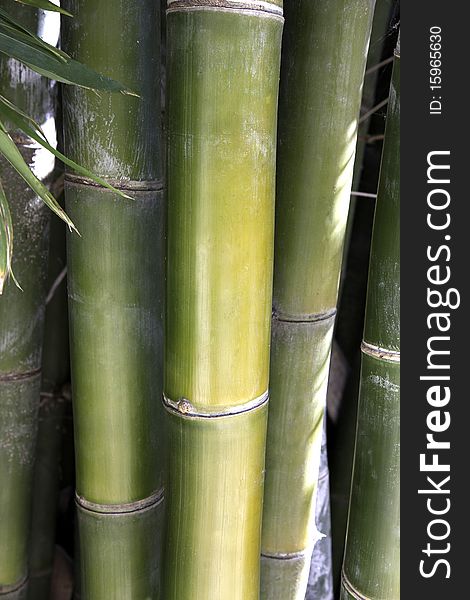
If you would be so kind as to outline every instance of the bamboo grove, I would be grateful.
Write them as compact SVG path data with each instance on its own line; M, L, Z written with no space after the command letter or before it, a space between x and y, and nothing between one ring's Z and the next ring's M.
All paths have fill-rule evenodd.
M327 393L342 266L351 233L350 203L364 78L375 9L388 24L391 0L360 0L62 0L60 7L45 0L0 0L0 314L0 600L57 600L54 581L71 582L60 600L108 600L333 600L331 545L315 546L329 528L327 444ZM341 598L398 600L399 354L399 48L395 54L371 252L356 444L344 450L354 457L347 540L341 579ZM57 540L73 558L73 577L57 568ZM73 443L65 423L73 405ZM381 50L374 46L368 61L380 61ZM362 165L363 139L358 146Z

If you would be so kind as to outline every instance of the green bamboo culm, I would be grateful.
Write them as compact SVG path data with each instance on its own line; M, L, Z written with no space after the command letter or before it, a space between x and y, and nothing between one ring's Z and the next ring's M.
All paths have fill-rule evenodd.
M65 267L66 263L65 229L60 219L52 219L50 230L50 239L44 340L42 360L42 372L41 395L34 481L30 562L30 578L27 597L31 600L49 600L55 545L56 520L59 491L59 479L65 410L69 401L66 391L69 378L69 348ZM52 190L57 198L64 176L60 174Z
M373 110L379 72L377 65L380 61L390 21L390 17L394 0L376 0L364 81L358 130L352 186L352 191L360 191L360 184L367 142L367 137L372 117L369 113ZM343 254L343 266L346 262L351 239L356 205L358 199L355 195L351 197ZM343 281L341 281L339 295L341 299ZM343 269L342 278L346 275Z
M252 0L173 0L168 3L167 19L168 43L168 206L167 281L164 394L168 431L169 457L163 598L172 600L259 600L259 561L268 388L270 324L272 289L277 103L283 21L281 1L259 2Z
M67 251L72 387L76 457L76 478L80 547L80 594L87 600L159 599L160 595L160 552L163 512L161 416L164 219L160 95L160 4L152 0L69 0L63 4L75 17L63 19L63 48L76 59L122 83L140 96L100 94L69 86L64 91L64 135L66 155L122 190L131 198L122 197L68 171L65 184L66 209L82 236L69 235Z
M333 570L334 589L339 595L339 589L347 521L356 423L357 401L357 387L356 382L359 378L359 349L356 337L361 338L366 284L360 274L366 278L368 248L363 250L364 260L357 249L357 238L353 247L353 256L349 255L357 206L364 202L370 202L372 212L373 200L352 195L351 199L343 253L343 267L339 295L339 305L338 309L339 321L336 325L336 338L347 358L352 370L341 403L339 421L335 424L334 445L329 457L331 477L330 481L332 530ZM384 47L390 34L391 17L396 0L377 0L375 8L362 95L361 114L362 118L373 109L378 85L384 75L377 67L383 55ZM363 191L360 186L368 142L368 135L372 119L372 115L359 123L352 190ZM363 218L361 229L366 240L366 213L363 206L359 206L358 219ZM348 254L353 266L357 265L354 271L350 265L348 276L346 270Z
M319 536L315 522L315 503L319 468L323 417L343 246L349 203L362 86L375 0L328 0L321 2L306 0L286 0L285 5L286 22L281 71L276 201L276 225L269 422L268 426L262 543L261 600L303 600L306 592L310 561L314 544Z
M23 291L19 290L11 279L7 281L0 299L0 599L16 600L26 599L34 465L41 377L41 357L43 338L49 232L49 210L6 161L0 158L0 175L5 194L9 200L12 217L14 242L13 271ZM50 81L34 73L16 61L1 54L0 59L0 77L2 94L42 125L52 144L55 136L53 112L54 86ZM7 123L7 128L23 157L39 179L48 185L54 166L54 157ZM0 5L25 26L41 35L47 26L49 34L58 31L48 13L2 0Z
M375 217L372 242L362 356L362 365L354 462L345 555L343 564L341 594L341 600L366 600L378 598L385 600L398 600L400 596L399 508L400 472L399 398L400 392L400 258L399 237L400 136L399 132L400 110L400 52L398 43L395 54Z

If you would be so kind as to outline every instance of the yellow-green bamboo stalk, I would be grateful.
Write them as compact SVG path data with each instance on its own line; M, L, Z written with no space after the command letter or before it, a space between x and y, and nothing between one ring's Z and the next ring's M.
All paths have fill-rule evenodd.
M259 599L259 560L268 387L270 320L271 313L277 105L282 25L282 2L249 0L170 0L167 14L168 48L168 251L164 396L169 434L169 461L167 516L163 597L167 600L255 600Z
M398 43L395 55L380 176L372 243L362 356L362 364L355 451L345 555L343 564L341 594L341 600L398 600L400 596L400 424L400 242L399 215L400 155L400 55Z
M281 77L277 174L275 259L270 391L271 395L268 429L262 546L261 599L298 600L305 598L311 553L318 535L315 522L315 505L322 434L322 425L342 254L349 203L362 86L375 0L327 0L320 2L305 0L287 0L285 4L286 20Z
M46 287L49 216L48 209L5 160L0 158L1 179L11 208L14 237L13 271L23 290L18 289L11 279L7 282L0 299L0 598L11 600L26 598L34 463L41 375L41 357ZM0 77L2 94L33 117L45 128L52 142L55 135L53 112L54 84L2 54L0 58ZM53 156L10 126L9 131L22 155L35 174L44 182L48 182L54 166ZM7 8L16 18L33 31L40 32L48 22L50 33L55 31L47 13L11 3L1 2L2 8Z
M64 134L66 155L127 192L129 200L70 172L66 174L66 209L83 237L68 236L68 279L71 349L71 360L77 479L77 496L80 545L81 596L87 600L139 600L160 598L159 559L162 524L161 403L161 362L162 343L164 220L161 137L160 86L160 5L152 0L69 0L63 4L75 17L64 21L63 48L76 59L126 85L140 96L97 94L78 88L64 89Z

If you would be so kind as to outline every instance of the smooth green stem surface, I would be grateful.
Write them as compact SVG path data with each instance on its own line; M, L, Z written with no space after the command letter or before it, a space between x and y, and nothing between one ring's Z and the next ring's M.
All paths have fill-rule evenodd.
M130 198L124 198L67 172L65 185L66 209L82 236L69 234L67 248L72 387L76 457L76 483L79 508L80 570L81 596L87 600L119 599L156 600L160 597L160 548L162 533L163 446L161 417L165 207L163 194L160 89L160 3L153 0L67 0L64 6L74 14L74 19L63 19L63 47L75 58L118 81L140 96L100 93L69 87L64 90L64 136L67 155L125 191Z
M386 130L373 232L362 356L362 366L354 463L345 554L343 565L342 598L348 598L353 589L358 598L396 600L400 597L400 372L399 358L400 338L399 320L400 310L400 225L399 218L400 154L399 127L400 117L399 48L395 58L390 91Z
M62 436L63 418L66 406L66 400L58 395L42 396L40 405L33 492L34 499L32 517L30 559L30 577L28 594L31 600L49 600L50 592L50 583L54 558L55 542L56 518L59 489L59 464L62 445Z
M94 598L103 600L107 598L115 600L152 600L160 597L160 562L161 545L158 533L163 528L164 514L164 503L160 501L153 505L135 512L116 514L99 514L77 505L79 527L81 584L80 597L86 600Z
M167 14L168 48L168 236L165 377L164 387L169 435L168 510L163 597L167 600L259 600L259 561L267 407L265 400L268 384L272 286L276 135L278 89L282 25L282 1L262 4L200 1L171 1Z
M66 277L57 285L66 263L65 248L65 231L62 221L54 218L51 222L45 325L42 365L41 401L39 411L39 419L34 480L30 559L30 576L28 588L28 597L32 600L49 600L52 570L54 557L57 508L59 492L59 475L64 425L64 417L68 400L63 395L62 388L69 378L69 348L67 306ZM56 182L62 180L60 176Z
M174 401L184 397L197 409L217 411L244 403L265 393L268 386L270 316L271 312L277 98L282 20L268 13L203 7L199 10L170 10L167 15L168 43L169 146L168 151L168 192L169 196L165 394Z
M375 0L328 0L320 3L307 0L289 0L285 3L286 21L281 79L279 121L278 172L276 195L276 241L274 283L274 307L279 314L299 318L328 311L336 306L343 243L348 211L362 86Z
M102 0L98 3L92 0L66 0L63 4L75 17L62 19L63 38L62 43L65 50L78 60L127 86L141 97L134 97L122 94L96 93L73 86L64 87L64 124L66 152L69 157L107 179L120 181L127 180L149 181L162 179L161 119L160 104L160 11L159 2L152 0Z
M35 375L15 381L0 381L0 479L2 483L0 487L0 530L1 534L0 553L0 598L2 585L14 585L27 575L28 551L32 498L32 490L40 385L40 373Z
M398 363L391 363L363 354L354 466L345 554L343 566L343 575L358 592L360 598L398 600L400 587L399 582L399 462L400 458L399 435L399 416L400 368Z
M297 553L312 549L316 534L316 525L310 510L314 505L318 479L323 423L323 415L328 379L334 320L332 318L310 323L296 323L273 320L271 362L271 395L268 422L268 432L263 530L263 553L268 555Z
M352 248L353 254L349 254L353 232L353 225L357 229L359 220L364 213L364 207L359 204L369 200L356 196L351 196L347 227L343 252L343 266L339 297L339 320L337 324L337 340L349 359L351 370L355 372L350 378L341 403L340 423L335 426L334 445L331 456L331 498L333 565L333 574L335 590L339 587L345 540L352 469L352 460L356 423L357 399L357 381L359 377L358 358L351 358L351 347L357 353L357 342L355 338L362 336L363 300L366 286L359 274L363 264L364 280L366 276L368 248L361 250L365 244L358 244L358 235L357 230ZM392 12L395 0L377 0L375 8L361 104L361 116L374 106L377 91L381 86L385 73L383 69L369 70L377 65L384 56L383 52L389 38ZM361 178L365 165L367 138L371 124L372 116L359 124L352 189L361 192ZM365 239L367 224L363 220L361 230ZM355 222L356 206L359 206L358 218ZM350 260L347 272L347 259Z
M304 599L312 551L318 535L315 517L323 417L343 246L349 204L361 93L374 6L374 0L330 0L323 2L304 0L287 0L285 4L286 21L281 69L276 197L275 252L270 394L262 543L263 565L261 600Z
M2 157L0 161L0 174L5 193L9 201L13 227L14 252L12 265L13 271L23 290L18 289L11 278L7 282L0 299L0 598L5 590L19 584L27 576L31 514L33 475L40 387L40 373L46 287L49 210ZM1 93L47 128L52 143L55 135L53 112L53 84L3 54L0 58L0 73ZM38 178L47 184L54 165L53 156L6 125L24 159ZM15 17L34 31L40 33L46 18L43 12L1 1L1 7L11 9ZM18 598L27 592L24 587L6 597Z
M168 600L219 600L257 600L259 593L260 526L262 505L267 406L265 404L258 409L237 415L218 418L201 419L182 416L172 412L168 413L168 437L170 452L168 483L167 528L163 599Z
M160 411L161 379L161 354L163 295L163 232L164 212L162 192L132 192L132 200L124 200L108 190L66 182L66 210L81 232L81 238L70 233L68 243L68 281L77 480L77 493L94 503L111 504L128 503L146 498L162 487L161 469L157 465L161 447L161 432L157 431Z

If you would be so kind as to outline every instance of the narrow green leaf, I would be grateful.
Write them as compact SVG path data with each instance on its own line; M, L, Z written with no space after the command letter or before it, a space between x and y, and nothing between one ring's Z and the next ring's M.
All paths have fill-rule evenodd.
M0 115L4 120L12 123L27 135L52 153L63 162L80 174L127 199L132 199L127 194L115 188L102 178L93 174L92 172L78 164L64 155L55 148L49 144L44 133L38 123L19 109L7 99L0 95Z
M48 207L68 225L70 229L75 230L78 234L78 231L73 223L49 191L39 179L33 174L24 160L15 144L7 132L4 126L0 122L0 151L29 186L44 202Z
M73 16L71 13L47 0L15 0L19 3L54 12L58 12L67 16Z
M37 72L51 79L89 89L116 92L132 95L136 94L118 82L97 72L90 68L68 57L65 62L52 55L50 50L45 50L39 46L27 41L13 37L0 28L0 52L18 60Z
M3 187L0 180L0 294L2 294L4 284L11 272L11 262L13 250L13 232L11 216L7 199L4 192Z
M10 34L12 37L16 37L26 43L30 43L36 47L38 46L55 57L62 62L66 62L70 57L63 51L49 44L23 26L2 9L0 7L0 27L4 30L6 34Z

